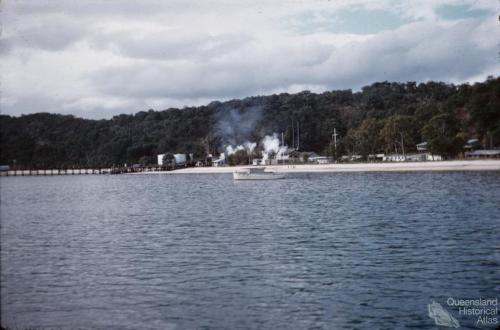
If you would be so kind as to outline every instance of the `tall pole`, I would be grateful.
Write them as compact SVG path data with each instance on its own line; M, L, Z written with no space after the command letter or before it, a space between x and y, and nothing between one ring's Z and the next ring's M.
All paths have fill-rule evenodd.
M405 155L404 144L403 135L400 131L401 141L401 146L403 154L403 158L405 161Z
M293 119L292 121L292 149L295 149L295 132Z
M334 134L332 134L332 140L331 140L329 146L330 144L330 153L332 156L333 158L334 154L332 150L332 141L335 141L334 140Z
M336 128L334 128L334 135L333 133L334 139L334 145L335 155L335 159L336 161L337 149L337 137Z
M297 140L297 150L299 150L300 146L300 123L301 122L297 121L297 135L298 133Z
M284 164L284 156L283 158L284 154L283 156L284 148L284 134L283 132L281 133L282 141L281 155L282 161L283 166Z

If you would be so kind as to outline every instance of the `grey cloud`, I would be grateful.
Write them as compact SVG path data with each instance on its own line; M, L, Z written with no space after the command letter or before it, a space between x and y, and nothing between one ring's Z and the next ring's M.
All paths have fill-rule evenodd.
M63 104L68 100L64 100L52 95L47 95L31 94L27 90L25 95L11 104L2 104L0 113L20 116L18 115L40 112L44 112L66 114L71 114L80 117L97 119L108 118L121 113L130 113L146 109L148 108L139 101L131 101L125 106L108 107L96 105L89 108L85 106L81 107L67 107Z
M16 100L11 104L5 104L5 102L2 102L1 111L4 114L8 114L17 115L33 113L38 112L47 112L60 113L60 106L58 100L53 98L49 96L37 95L29 94L28 91L24 97Z
M73 1L75 0L39 0L35 1L27 0L21 0L19 1L8 1L5 6L5 11L11 11L31 15L62 14L81 17L82 16L96 16L100 17L105 16L148 16L157 13L161 11L186 8L182 1L172 0L167 1L143 0L139 3L134 0L107 1L97 0Z
M229 10L248 7L257 6L259 1L235 1L219 0L211 1L207 0L203 1L193 0L170 0L166 1L156 0L121 0L115 1L109 0L38 0L34 1L30 0L18 0L16 1L5 1L4 11L24 15L37 16L57 14L63 14L69 17L100 19L114 18L125 19L146 19L160 15L172 13L176 14L189 13L198 13L202 14L215 8L226 8ZM267 4L265 0L261 0L262 4Z
M345 47L337 48L307 42L308 50L300 46L277 44L277 49L269 53L262 53L260 49L244 48L228 60L199 62L191 61L172 63L148 63L130 67L120 67L110 68L92 77L92 82L101 88L106 93L119 96L185 98L205 97L213 99L246 96L278 90L286 91L293 85L316 85L331 88L357 88L375 81L388 80L402 81L413 80L463 80L486 71L495 66L496 52L494 47L478 47L478 35L484 32L480 21L467 21L448 27L422 22L409 25L396 31L384 33L364 42L357 42Z
M225 34L220 35L196 34L192 33L188 34L181 31L166 31L149 33L145 36L139 35L135 35L133 31L123 31L125 32L103 34L95 36L94 43L100 47L115 50L124 56L141 59L170 60L184 60L191 59L206 60L210 58L235 51L253 40L251 37L245 35Z
M13 46L13 42L12 38L8 37L8 38L3 37L1 42L0 43L0 55L9 53L12 50Z
M333 47L328 45L322 45L316 42L307 42L303 44L287 44L277 42L275 47L270 50L263 50L267 46L253 42L227 52L221 52L213 58L208 57L194 58L185 58L179 61L167 62L153 62L139 63L133 66L119 66L107 68L93 75L88 83L98 86L100 90L112 95L157 98L213 98L211 99L238 97L266 93L277 88L286 89L289 85L310 83L314 69L329 59Z
M480 37L489 38L483 34L485 29L480 20L471 21L461 22L450 27L443 27L439 25L422 22L409 25L399 30L379 35L366 42L341 49L325 64L324 69L330 69L331 75L320 74L326 70L319 70L316 76L320 81L330 86L348 86L356 88L377 81L385 80L404 81L411 80L422 81L429 80L460 81L494 68L497 62L495 46L484 47L479 45Z
M35 46L43 49L56 51L61 50L78 40L83 36L85 29L76 24L72 24L68 22L54 21L47 24L30 27L21 32L27 40Z
M316 36L301 36L284 34L280 31L272 31L278 38L268 40L256 26L256 33L237 30L217 35L196 29L196 22L192 22L194 28L189 31L173 30L158 32L164 25L156 20L150 31L137 31L114 33L96 31L90 24L93 20L108 19L113 15L129 15L138 21L141 28L148 29L144 16L151 17L163 9L182 7L181 2L164 2L152 1L140 6L131 1L116 3L105 1L45 1L16 2L8 7L23 11L24 18L15 26L20 34L12 30L1 38L0 55L8 63L16 64L16 71L28 67L37 78L50 70L37 70L36 63L53 65L53 58L44 53L43 60L23 63L11 51L17 47L28 47L26 54L35 54L36 49L52 50L64 63L83 63L90 67L86 59L85 49L104 61L80 72L69 74L70 79L60 84L72 91L63 99L47 88L44 95L42 87L35 96L28 86L11 88L4 86L23 86L15 81L2 81L9 102L2 105L2 112L16 114L43 111L66 113L98 118L124 112L128 113L155 107L152 100L164 108L171 106L200 104L200 100L218 100L292 90L304 85L322 89L349 88L356 89L376 81L416 81L437 80L461 82L475 77L500 74L495 30L496 22L473 19L443 25L438 21L421 21L405 25L395 30L380 33L366 40L357 39L349 44L331 45ZM68 47L82 39L90 43L83 43L81 56ZM118 107L111 103L100 106L99 101L109 99L123 100ZM14 22L7 14L3 24L7 27ZM126 20L113 20L113 29ZM99 100L96 102L85 102L85 98ZM132 16L139 6L141 11Z
M58 15L38 18L34 20L18 25L15 29L11 29L10 26L16 24L13 20L7 18L4 22L7 29L12 31L1 43L7 42L7 46L2 46L2 53L6 53L18 47L24 47L54 51L60 51L73 44L85 36L88 30L82 21L74 21L64 16Z

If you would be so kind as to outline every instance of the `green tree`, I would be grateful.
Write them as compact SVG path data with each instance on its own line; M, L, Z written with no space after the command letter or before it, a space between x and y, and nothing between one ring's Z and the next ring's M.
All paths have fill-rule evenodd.
M354 130L353 134L354 144L356 152L362 155L364 159L368 159L368 154L375 154L378 150L382 148L382 145L380 137L380 132L383 127L383 122L374 118L369 118L364 120L358 128Z
M246 150L237 150L236 152L231 155L228 156L228 163L230 166L243 165L247 165L249 161L249 156Z
M386 152L392 152L393 150L403 151L407 152L415 149L416 140L418 135L415 121L412 116L394 115L386 119L385 123L380 132L380 136L384 143Z
M163 164L164 167L171 168L175 167L175 158L173 154L171 153L165 153L162 158Z
M441 155L447 158L455 156L461 151L464 144L465 143L463 135L459 133L457 120L450 114L441 114L431 118L428 124L423 127L422 134L428 144L428 148L431 153Z

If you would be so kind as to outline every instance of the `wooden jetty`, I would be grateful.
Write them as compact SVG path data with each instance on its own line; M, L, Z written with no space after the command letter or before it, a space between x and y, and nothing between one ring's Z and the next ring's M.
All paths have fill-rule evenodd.
M156 166L140 167L135 166L133 167L123 167L101 168L83 168L61 169L14 169L4 170L0 171L0 176L46 176L69 175L92 175L115 174L121 174L139 172L151 172L169 170L173 170L165 167Z
M0 176L42 176L65 175L88 175L95 174L93 175L100 174L111 174L111 169L96 169L81 168L77 169L33 169L13 170L1 171Z

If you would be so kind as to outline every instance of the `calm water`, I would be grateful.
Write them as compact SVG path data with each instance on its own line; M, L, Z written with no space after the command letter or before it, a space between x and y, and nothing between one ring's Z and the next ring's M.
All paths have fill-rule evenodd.
M457 315L459 310L446 306L446 298L492 298L500 296L500 173L472 173L302 174L288 179L264 182L233 182L231 175L154 175L27 177L1 178L1 325L16 328L217 329L304 329L437 328L427 314L427 304L434 300L450 311L465 327L472 327L477 318Z

